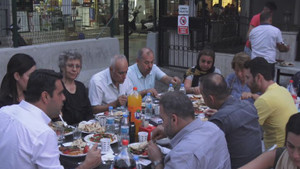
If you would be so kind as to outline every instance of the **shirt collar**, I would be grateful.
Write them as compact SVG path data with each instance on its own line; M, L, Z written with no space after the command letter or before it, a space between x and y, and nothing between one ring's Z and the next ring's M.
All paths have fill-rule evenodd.
M19 106L31 113L32 117L33 116L39 117L44 120L45 124L49 124L51 120L45 112L44 112L39 108L30 103L23 100L19 103Z
M197 118L187 125L182 129L172 138L170 142L173 149L180 141L181 141L183 137L187 135L194 130L198 128L199 128L199 123L201 126L205 123L202 121L198 118Z
M108 67L107 72L108 72L107 75L107 82L106 80L107 84L108 85L112 84L113 86L112 78L111 77L110 70Z

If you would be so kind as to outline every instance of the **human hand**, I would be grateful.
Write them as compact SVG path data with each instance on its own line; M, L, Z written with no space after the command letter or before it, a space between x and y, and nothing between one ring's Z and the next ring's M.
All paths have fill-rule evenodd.
M206 109L205 111L204 109L205 116L209 118L210 117L214 115L217 111L216 109Z
M180 85L181 83L181 79L175 76L171 79L170 83L172 83L174 85Z
M152 93L150 94L154 97L157 97L158 93L156 90L157 89L152 88L151 89L147 89L146 92L148 93Z
M115 107L124 106L126 104L127 100L127 96L123 95L122 95L118 97L117 102L117 106Z
M98 149L98 144L94 144L93 146L88 152L86 156L85 160L78 168L78 169L85 168L94 168L100 165L102 161L101 156L101 151L102 150Z
M162 125L158 125L152 132L152 140L156 140L161 139L166 137L165 133L164 132L164 127Z
M247 99L252 98L252 93L250 92L243 92L241 96L242 101L243 100Z
M193 94L197 95L201 94L200 91L200 87L198 85L197 87L193 87Z
M162 154L160 149L153 141L149 141L148 146L148 156L151 161L163 160L162 159Z

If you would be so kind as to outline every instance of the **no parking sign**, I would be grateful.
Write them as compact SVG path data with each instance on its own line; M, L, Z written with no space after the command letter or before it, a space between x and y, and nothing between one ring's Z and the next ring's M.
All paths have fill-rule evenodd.
M179 15L178 18L178 34L181 35L189 35L189 17L187 16Z

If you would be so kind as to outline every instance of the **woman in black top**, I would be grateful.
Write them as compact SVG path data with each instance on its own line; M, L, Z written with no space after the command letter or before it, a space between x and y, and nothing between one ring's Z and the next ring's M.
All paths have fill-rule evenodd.
M7 65L7 71L2 81L0 91L0 108L4 106L9 105L16 104L23 100L24 100L24 92L26 89L28 80L30 75L36 68L36 63L32 57L26 54L22 54L20 53L12 56Z
M88 97L86 88L85 88L84 84L76 80L75 80L78 76L81 70L82 64L82 56L77 52L72 51L68 51L62 53L59 57L59 66L60 70L63 75L63 79L62 79L64 90L64 94L66 98L64 105L62 109L63 118L69 125L76 124L84 120L88 120L93 118L90 102Z

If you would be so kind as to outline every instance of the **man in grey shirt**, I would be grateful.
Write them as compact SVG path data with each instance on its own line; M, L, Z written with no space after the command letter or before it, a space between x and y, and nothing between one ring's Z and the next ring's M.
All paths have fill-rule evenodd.
M150 141L148 147L148 155L155 169L198 169L230 169L230 159L224 134L217 126L210 122L204 122L199 119L195 119L193 106L191 100L184 94L177 91L164 94L160 101L160 116L163 120L163 124L155 129L152 134L152 140L154 140L168 136L171 140L172 149L163 160L163 156L160 150L156 144Z
M231 159L231 165L232 169L238 168L244 165L260 155L262 150L261 145L261 133L259 124L257 111L253 104L247 101L243 101L235 98L231 96L225 80L223 76L219 74L213 73L201 78L200 89L202 95L206 105L213 109L219 110L208 119L217 125L225 134L230 155Z

